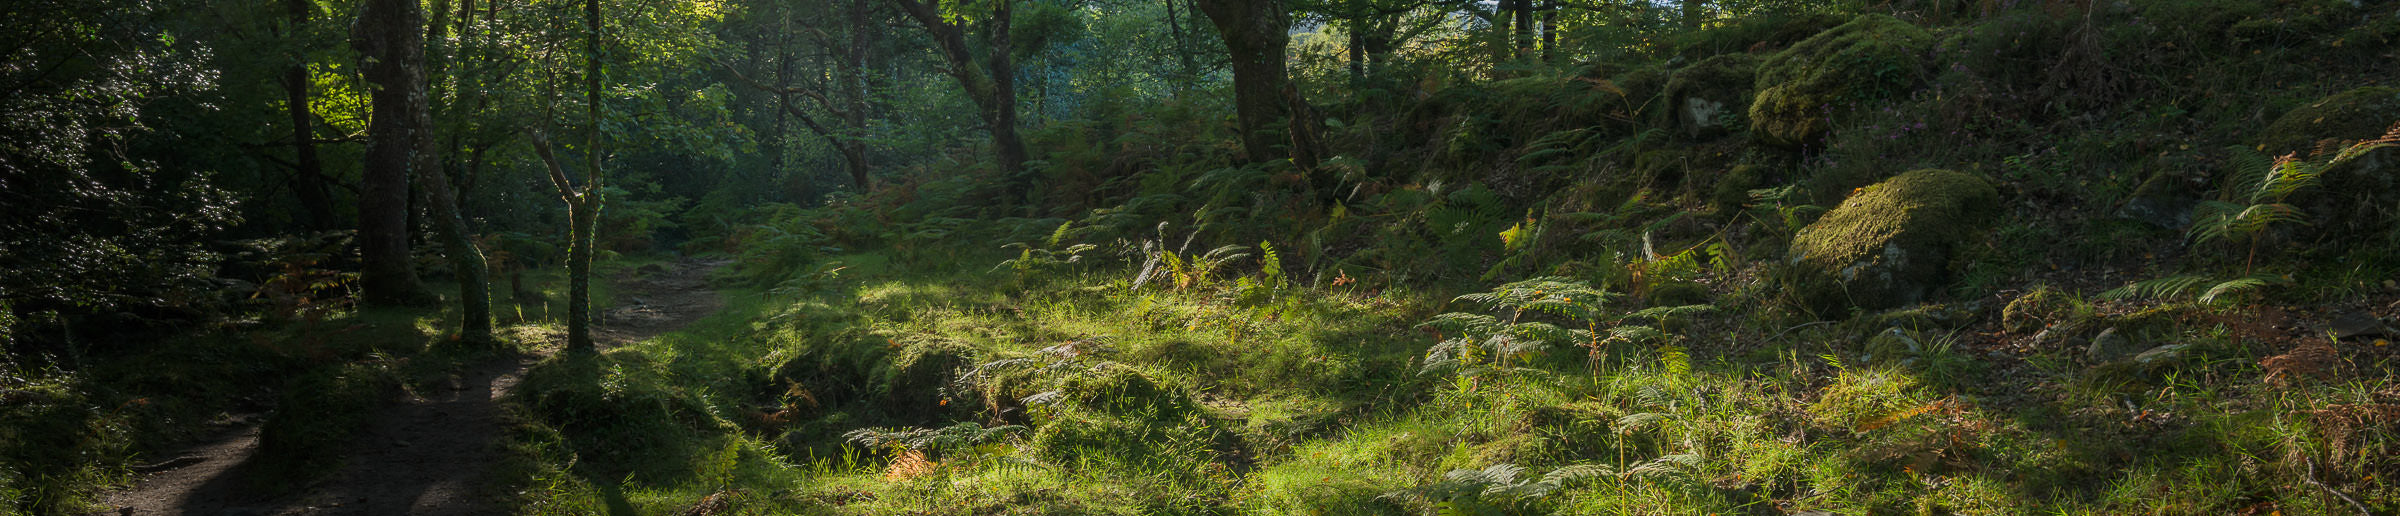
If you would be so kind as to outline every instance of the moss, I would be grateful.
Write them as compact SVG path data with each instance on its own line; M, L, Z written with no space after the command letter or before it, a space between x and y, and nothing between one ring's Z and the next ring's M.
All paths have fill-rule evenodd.
M1788 250L1792 267L1785 279L1787 288L1804 306L1825 313L1838 312L1850 306L1872 309L1896 307L1921 301L1934 291L1945 275L1953 249L1969 241L1997 213L1998 195L1992 184L1974 175L1946 170L1929 169L1912 171L1861 190L1840 206L1798 233Z
M1699 31L1690 31L1675 37L1675 43L1680 55L1690 59L1701 59L1708 56L1743 52L1760 53L1779 50L1848 21L1850 17L1832 13L1771 10L1726 19L1726 25Z
M2047 287L2039 287L2013 300L2004 307L2002 314L2002 324L2005 329L2012 332L2027 332L2039 329L2052 324L2063 322L2063 318L2071 314L2073 307L2072 301L2064 294Z
M1733 119L1741 115L1741 110L1750 103L1760 58L1749 54L1727 54L1703 60L1674 72L1664 86L1664 95L1673 110L1671 120L1686 136L1705 139L1723 135L1741 125Z
M1917 85L1923 76L1922 57L1935 41L1932 35L1920 28L1886 15L1868 14L1803 41L1767 59L1758 70L1754 85L1757 92L1749 111L1752 132L1764 142L1780 146L1797 146L1819 142L1829 130L1828 113L1837 104L1850 104L1889 98Z
M2352 89L2291 110L2267 127L2257 140L2264 150L2271 155L2311 151L2321 140L2362 140L2375 138L2400 121L2400 87L2373 86Z

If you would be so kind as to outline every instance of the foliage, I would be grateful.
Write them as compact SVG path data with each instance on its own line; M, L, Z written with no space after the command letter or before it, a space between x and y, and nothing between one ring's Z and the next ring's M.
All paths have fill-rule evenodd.
M1011 243L1003 248L1020 250L1019 256L1001 262L994 270L1005 268L1013 271L1020 280L1078 263L1083 260L1083 253L1096 249L1096 245L1085 243L1063 245L1072 227L1072 222L1060 224L1039 247L1021 242Z
M1470 376L1478 374L1492 363L1503 369L1509 368L1512 360L1539 353L1559 344L1598 345L1594 331L1601 318L1600 307L1615 295L1566 278L1542 277L1505 284L1488 292L1462 295L1453 300L1480 304L1492 314L1453 312L1440 314L1422 326L1458 335L1444 340L1427 351L1422 368L1423 373L1443 372ZM1524 319L1529 311L1537 317L1553 317L1568 323L1583 322L1587 328L1575 329L1544 321Z

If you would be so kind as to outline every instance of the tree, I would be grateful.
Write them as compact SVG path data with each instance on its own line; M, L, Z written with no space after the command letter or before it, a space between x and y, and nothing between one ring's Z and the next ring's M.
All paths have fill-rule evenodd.
M1255 163L1271 161L1270 156L1284 155L1301 169L1315 169L1319 155L1317 137L1307 103L1291 85L1286 68L1286 53L1289 42L1290 13L1279 0L1196 0L1197 7L1215 24L1230 55L1234 81L1237 123L1245 152L1245 161ZM1288 154L1274 152L1279 140L1289 144Z
M423 12L416 0L369 0L361 5L359 22L354 26L353 45L363 53L367 78L378 86L373 93L374 119L370 131L368 163L370 174L399 172L402 207L405 203L407 179L421 181L427 207L460 284L462 316L461 339L473 343L491 342L488 273L482 252L474 243L459 211L434 139L428 102ZM401 258L406 256L404 232L399 238Z
M283 72L283 85L286 92L286 105L291 124L295 153L292 165L291 188L308 215L308 224L315 229L330 229L339 225L324 169L317 153L309 88L311 80L308 70L306 52L295 50ZM315 10L312 0L285 0L287 19L286 36L296 41L304 39L304 27Z
M585 0L586 42L586 62L585 75L587 119L585 154L585 178L580 186L571 181L561 165L544 130L536 129L531 133L534 149L545 165L551 180L568 209L570 223L568 264L569 268L568 331L567 350L571 352L590 352L596 350L591 333L590 283L597 221L603 202L600 143L601 139L601 99L599 86L602 72L600 0ZM555 117L545 116L545 123Z
M368 81L378 86L372 97L372 119L358 208L359 224L358 237L362 263L360 278L362 304L392 306L430 304L433 296L414 270L409 245L409 219L410 171L414 150L411 103L423 103L422 84L420 20L414 1L370 0L361 5L349 43L361 54L361 70Z
M975 18L964 16L953 18L939 9L938 0L892 0L896 5L925 29L948 66L945 71L954 78L975 104L993 139L995 158L1012 188L1022 194L1029 185L1023 173L1027 154L1018 134L1017 121L1017 101L1010 34L1013 0L987 0L990 10L979 25L986 43L987 55L979 61L968 45L964 23ZM961 10L971 6L961 3Z
M843 42L837 43L831 34L822 30L813 30L821 47L837 52L839 60L831 74L808 74L821 79L828 79L837 84L793 84L790 75L792 53L781 47L785 42L779 37L775 84L770 85L751 78L734 65L720 60L716 63L739 81L755 89L774 95L779 125L783 115L789 115L824 140L840 154L854 186L861 191L871 190L865 133L868 129L867 57L870 45L870 4L865 0L850 0L844 18ZM807 98L820 110L833 116L841 125L833 128L790 100L795 95ZM1021 146L1017 151L1022 162ZM1010 139L1015 139L1012 128Z

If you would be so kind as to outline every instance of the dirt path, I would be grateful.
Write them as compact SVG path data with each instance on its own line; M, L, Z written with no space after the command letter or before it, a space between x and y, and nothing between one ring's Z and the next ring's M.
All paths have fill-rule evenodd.
M110 494L103 503L114 510L98 514L181 515L467 515L506 514L505 493L494 493L484 485L501 454L499 436L505 426L499 401L539 356L495 360L470 367L453 376L447 388L424 392L384 408L373 423L355 439L341 469L296 490L296 494L264 500L244 496L247 466L258 445L258 426L242 424L151 468L134 488ZM685 259L670 264L633 269L616 279L619 306L601 312L595 338L604 349L667 333L721 308L723 302L705 285L706 273L725 263Z

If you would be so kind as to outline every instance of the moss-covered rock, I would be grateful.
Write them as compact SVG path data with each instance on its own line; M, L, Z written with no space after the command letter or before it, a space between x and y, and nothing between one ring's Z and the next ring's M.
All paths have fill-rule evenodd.
M1709 58L1673 72L1665 85L1665 96L1673 110L1671 119L1675 127L1687 136L1698 139L1708 139L1722 136L1740 128L1739 118L1751 101L1757 68L1762 59L1752 54L1728 54Z
M1998 212L1997 190L1981 177L1955 171L1928 169L1908 172L1864 189L1814 223L1798 232L1788 251L1791 268L1784 279L1788 291L1806 307L1826 313L1840 312L1849 307L1880 309L1922 302L1942 285L1954 249L1969 242Z
M2028 332L2061 322L2073 312L2073 302L2066 295L2047 287L2040 287L2018 297L2005 306L2002 313L2002 328L2012 332Z
M1924 57L1936 39L1923 29L1883 14L1868 14L1803 41L1771 57L1759 66L1755 80L1756 95L1749 109L1750 129L1761 141L1778 146L1797 146L1819 142L1829 130L1828 115L1837 105L1891 98L1921 83Z
M2373 86L2353 89L2327 97L2291 110L2271 124L2258 138L2258 144L2270 155L2298 152L2305 154L2314 149L2321 140L2354 141L2375 138L2400 121L2400 87Z

